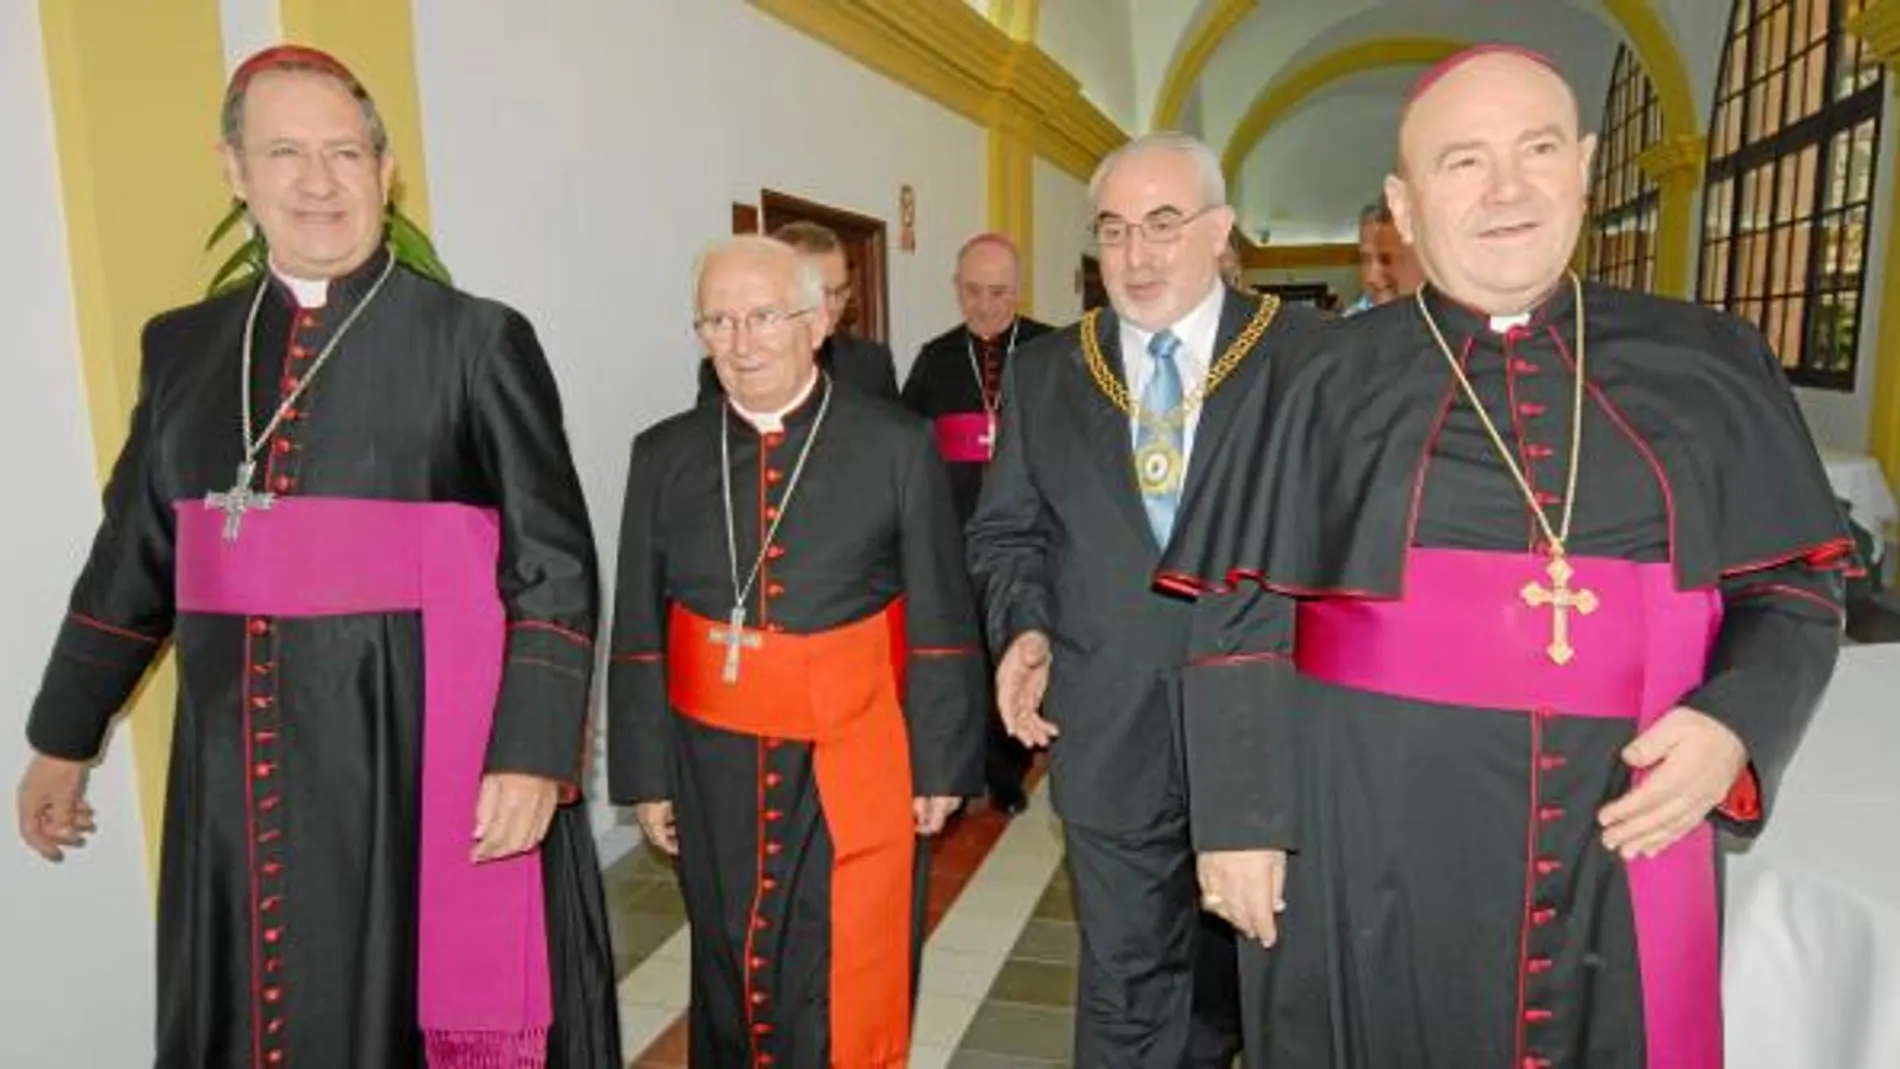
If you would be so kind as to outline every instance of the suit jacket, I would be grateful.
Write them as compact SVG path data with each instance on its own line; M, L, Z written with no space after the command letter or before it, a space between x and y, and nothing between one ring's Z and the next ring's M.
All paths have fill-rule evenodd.
M1194 603L1157 591L1150 584L1162 551L1152 535L1134 478L1130 418L1104 395L1086 368L1078 323L1043 337L1007 366L998 447L966 533L970 567L984 605L987 632L997 657L1024 631L1041 630L1052 640L1053 662L1042 714L1063 728L1051 751L1054 804L1065 820L1111 832L1151 827L1170 812L1186 815L1179 687L1194 613ZM1310 344L1320 320L1310 312L1281 305L1273 321L1231 375L1206 401L1200 416L1175 531L1208 499L1206 474L1229 443L1227 432L1250 382L1280 352ZM1213 361L1231 345L1260 307L1259 298L1228 289L1223 302ZM1105 308L1094 326L1111 374L1123 377L1117 316Z
M834 381L851 386L864 393L894 402L899 400L893 355L888 346L882 343L839 333L829 337L820 348L817 359L818 367L830 374ZM710 358L706 357L700 361L698 402L703 402L710 398L724 395Z

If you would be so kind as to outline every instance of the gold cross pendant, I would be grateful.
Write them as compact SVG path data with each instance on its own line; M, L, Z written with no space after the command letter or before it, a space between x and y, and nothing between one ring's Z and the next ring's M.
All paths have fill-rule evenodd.
M1575 573L1560 550L1552 553L1551 559L1545 570L1551 584L1547 589L1535 582L1527 583L1521 591L1522 600L1532 608L1548 607L1552 609L1552 640L1547 647L1548 657L1558 665L1565 665L1573 659L1576 651L1569 641L1569 614L1572 610L1586 616L1594 612L1599 604L1596 594L1588 589L1571 589L1569 584Z

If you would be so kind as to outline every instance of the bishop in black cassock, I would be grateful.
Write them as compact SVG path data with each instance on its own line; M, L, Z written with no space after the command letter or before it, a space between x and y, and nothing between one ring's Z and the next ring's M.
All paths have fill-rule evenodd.
M1722 1063L1715 826L1756 833L1835 662L1850 542L1779 363L1755 328L1719 311L1565 278L1589 157L1578 145L1574 102L1543 59L1498 49L1460 56L1429 76L1408 117L1404 175L1389 186L1432 276L1426 292L1330 326L1317 350L1276 364L1244 405L1246 447L1221 454L1212 501L1161 565L1162 586L1203 597L1185 717L1195 833L1202 842L1266 846L1265 887L1214 879L1208 905L1278 943L1242 954L1250 1065L1339 1067L1470 1066L1715 1069ZM1467 199L1454 239L1443 207ZM1527 278L1521 304L1502 291L1510 278Z
M27 724L29 743L45 758L87 762L99 753L109 724L166 643L180 656L181 682L165 813L159 898L156 1062L161 1069L344 1065L372 1069L528 1064L597 1069L620 1064L612 972L597 859L583 806L559 807L537 852L474 861L478 782L565 786L570 802L579 783L597 601L594 546L553 379L531 326L516 312L413 274L381 246L383 197L393 167L366 92L335 59L305 48L262 52L235 74L227 111L243 118L228 154L238 187L271 243L271 269L249 287L156 317L145 329L138 403L104 496L104 516Z

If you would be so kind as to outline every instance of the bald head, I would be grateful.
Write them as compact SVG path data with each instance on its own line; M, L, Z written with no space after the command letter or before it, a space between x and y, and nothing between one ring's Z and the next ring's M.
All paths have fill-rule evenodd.
M1453 297L1497 316L1530 309L1553 289L1568 268L1583 220L1594 137L1580 136L1578 107L1574 92L1545 58L1517 49L1496 47L1454 56L1423 80L1401 116L1398 172L1386 180L1387 199L1402 237L1415 249L1426 278Z

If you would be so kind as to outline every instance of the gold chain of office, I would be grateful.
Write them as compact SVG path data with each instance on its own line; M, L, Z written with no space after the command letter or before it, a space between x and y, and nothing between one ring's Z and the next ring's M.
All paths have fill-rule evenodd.
M1080 325L1081 339L1087 368L1098 389L1121 412L1156 430L1171 431L1178 428L1237 368L1275 319L1281 307L1281 300L1273 294L1262 295L1253 316L1230 345L1210 367L1204 383L1196 385L1171 412L1158 415L1152 414L1134 400L1124 382L1111 369L1098 341L1097 328L1101 310L1096 309L1086 313Z

